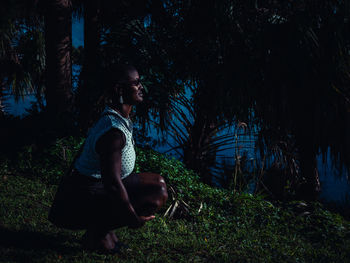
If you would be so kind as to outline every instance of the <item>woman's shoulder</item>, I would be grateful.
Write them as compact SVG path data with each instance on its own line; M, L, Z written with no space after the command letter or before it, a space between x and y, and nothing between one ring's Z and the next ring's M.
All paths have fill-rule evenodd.
M127 132L127 128L125 124L125 121L121 119L117 116L112 114L102 114L100 118L96 124L93 128L92 132L96 134L104 133L111 129L117 129L125 133Z
M104 111L101 114L99 118L93 127L99 128L107 126L112 126L121 123L121 121L118 115L116 115L115 111L114 111L108 107L106 107Z
M123 130L124 131L125 129L130 131L132 127L132 124L130 120L124 117L118 112L108 107L107 106L105 110L102 115L102 116L108 118L107 121L109 124L116 128L119 128Z
M111 126L112 126L112 122L113 124L111 117L107 115L101 115L99 119L96 122L91 128L89 132L90 133L95 133L100 130L102 130Z
M96 143L99 139L102 136L112 130L117 129L121 131L123 133L125 133L123 128L120 123L113 118L113 116L107 115L101 115L101 116L95 124L89 130L87 139L91 144L94 148L96 144Z

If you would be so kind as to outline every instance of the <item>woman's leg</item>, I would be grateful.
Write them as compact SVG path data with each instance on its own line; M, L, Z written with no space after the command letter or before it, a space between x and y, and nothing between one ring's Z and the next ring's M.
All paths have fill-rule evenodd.
M119 227L126 226L127 222L124 217L120 212L120 204L111 204L107 197L103 188L100 184L95 190L96 196L95 211L98 216L87 230L85 246L87 247L96 249L101 248L107 250L111 250L118 240L113 230ZM123 180L124 185L128 193L131 202L137 214L145 216L153 215L165 204L168 197L165 181L159 174L149 173L142 173L138 174L132 174Z
M123 182L126 188L131 202L136 212L140 216L147 216L155 214L162 206L166 203L168 196L166 185L164 178L158 174L152 173L140 173L138 174L132 174L123 180Z
M61 227L73 229L88 229L85 238L85 246L91 248L103 248L109 250L113 244L117 242L117 238L112 230L127 225L127 220L121 212L123 206L110 199L101 181L94 181L84 176L75 175L70 178L67 178L66 183L60 186L59 192L56 196L50 218L52 222ZM149 173L142 173L138 174L132 174L123 180L123 182L126 188L131 202L137 214L145 216L152 215L164 205L168 196L164 179L159 174Z

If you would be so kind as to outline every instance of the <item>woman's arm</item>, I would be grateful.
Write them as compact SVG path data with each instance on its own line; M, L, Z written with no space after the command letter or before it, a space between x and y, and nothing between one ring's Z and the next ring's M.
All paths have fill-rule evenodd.
M116 129L112 129L102 136L99 139L96 144L96 152L99 154L101 166L101 172L102 180L108 193L110 194L111 198L118 202L122 201L123 207L130 227L138 227L143 225L147 221L154 218L149 218L139 217L136 213L129 199L129 197L121 178L121 151L125 144L125 135L121 131Z

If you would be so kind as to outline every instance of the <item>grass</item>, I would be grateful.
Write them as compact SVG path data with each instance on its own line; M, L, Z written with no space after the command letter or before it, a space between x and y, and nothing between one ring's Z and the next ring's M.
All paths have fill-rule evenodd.
M103 255L83 250L79 244L83 231L70 231L57 228L46 220L48 211L60 178L82 141L72 138L57 140L56 145L37 151L34 147L27 147L10 159L2 158L0 172L0 262L328 262L350 262L350 223L338 215L330 212L318 203L304 203L297 201L286 203L273 203L266 201L261 197L242 193L238 194L227 190L212 188L201 183L197 175L185 169L181 162L167 158L152 151L138 149L138 157L136 171L151 171L160 173L165 177L169 187L169 199L166 207L156 215L156 219L148 223L142 228L135 230L122 228L115 231L122 241L131 246L120 255ZM176 202L179 204L172 217L164 217L165 210Z

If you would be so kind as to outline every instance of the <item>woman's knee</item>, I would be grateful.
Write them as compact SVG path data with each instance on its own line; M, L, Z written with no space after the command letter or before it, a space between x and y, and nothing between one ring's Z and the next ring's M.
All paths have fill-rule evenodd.
M165 204L168 198L168 196L167 187L165 182L164 180L161 184L161 191L160 191L163 201L164 205Z
M143 173L145 174L140 174L141 182L141 183L144 187L153 189L153 191L160 192L166 192L167 190L166 183L164 179L161 175L153 173Z
M157 182L158 192L160 196L160 199L165 203L168 197L167 187L164 179L162 176L158 175L157 178Z
M156 197L152 198L152 200L146 203L145 207L149 212L152 212L148 214L153 214L163 207L165 205L166 199L164 199L164 195L159 195Z
M161 183L161 182L165 183L165 181L163 177L159 174L155 173L141 173L139 174L138 174L140 179L140 183L143 184L148 184Z
M167 187L164 179L161 175L157 174L155 174L153 180L152 186L152 190L153 190L151 194L153 201L154 206L158 208L156 209L160 209L166 202L168 198L168 196Z
M141 173L140 176L140 187L137 193L138 198L136 199L140 201L140 206L145 206L153 210L157 210L161 208L166 202L168 198L168 195L166 183L164 179L161 175L153 173Z

